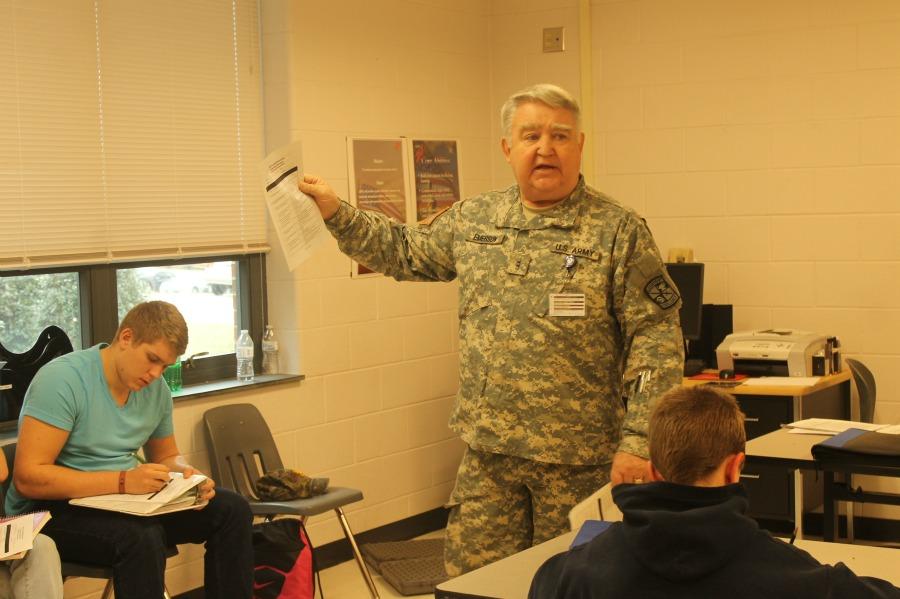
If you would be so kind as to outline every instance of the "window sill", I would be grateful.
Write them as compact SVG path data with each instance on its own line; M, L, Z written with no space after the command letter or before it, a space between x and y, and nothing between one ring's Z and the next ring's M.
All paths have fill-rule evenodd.
M243 390L281 384L305 379L305 375L289 374L273 374L271 375L256 375L253 381L244 382L233 379L228 379L198 384L185 385L181 390L172 393L173 401L177 402L216 395L220 395Z

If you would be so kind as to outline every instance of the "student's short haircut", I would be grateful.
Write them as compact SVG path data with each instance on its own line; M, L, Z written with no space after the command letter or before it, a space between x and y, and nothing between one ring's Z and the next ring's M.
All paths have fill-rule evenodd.
M511 134L513 116L518 107L527 103L542 103L552 108L562 108L571 112L575 118L576 129L580 131L580 108L577 101L569 92L558 86L546 83L532 85L515 93L508 98L501 109L501 130L505 138L509 139Z
M666 481L687 485L695 484L715 471L727 456L744 451L746 440L744 425L744 416L733 396L709 386L677 387L662 397L652 411L649 424L649 449L651 462Z
M154 343L162 339L168 342L175 351L176 356L180 356L184 353L188 343L188 332L186 323L182 315L174 305L163 301L149 301L138 304L131 309L122 320L116 333L116 340L123 329L130 328L133 333L133 338L136 343Z

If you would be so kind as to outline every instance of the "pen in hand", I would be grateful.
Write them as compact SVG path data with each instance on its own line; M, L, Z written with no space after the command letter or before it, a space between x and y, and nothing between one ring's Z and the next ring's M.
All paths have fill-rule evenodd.
M147 462L139 453L135 451L136 452L131 452L131 456L139 463L137 464L146 464Z
M151 500L157 495L164 490L171 481L171 479L168 479L162 486L162 487L148 497L147 500Z

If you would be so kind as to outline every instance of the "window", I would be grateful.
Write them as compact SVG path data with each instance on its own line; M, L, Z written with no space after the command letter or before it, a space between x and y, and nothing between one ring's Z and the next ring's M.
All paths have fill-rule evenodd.
M117 0L0 0L0 185L0 342L13 351L29 346L44 327L53 323L67 331L76 348L112 339L120 316L141 299L164 298L179 306L188 320L192 353L209 352L197 368L184 372L185 384L235 376L233 345L237 328L249 328L257 340L261 337L264 317L266 231L264 199L256 167L263 154L259 57L258 0L199 0L188 2L121 2Z
M76 349L112 340L121 317L138 302L160 299L175 304L186 318L189 331L189 344L182 361L194 354L205 354L194 361L195 367L184 371L183 378L186 385L235 377L234 341L240 329L247 328L255 340L261 340L265 321L265 258L260 254L155 263L134 263L78 267L62 271L31 273L0 273L0 343L10 351L21 353L30 348L45 326L56 325L65 330Z
M234 342L238 329L237 261L217 261L188 264L117 268L118 317L120 321L131 307L142 301L155 300L164 300L177 306L189 325L189 342L184 357L203 352L213 356L234 352Z
M56 325L66 331L76 350L81 347L81 307L78 274L73 271L41 274L18 274L0 278L0 342L8 350L14 353L24 353L33 346L38 336L47 326Z

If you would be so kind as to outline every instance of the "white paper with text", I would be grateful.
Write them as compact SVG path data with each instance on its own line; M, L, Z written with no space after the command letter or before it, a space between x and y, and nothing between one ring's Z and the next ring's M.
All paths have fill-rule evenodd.
M289 269L293 270L308 258L328 235L324 222L314 200L299 190L297 185L298 179L303 174L300 143L295 143L276 150L269 154L262 163L266 200L270 216L276 230Z

